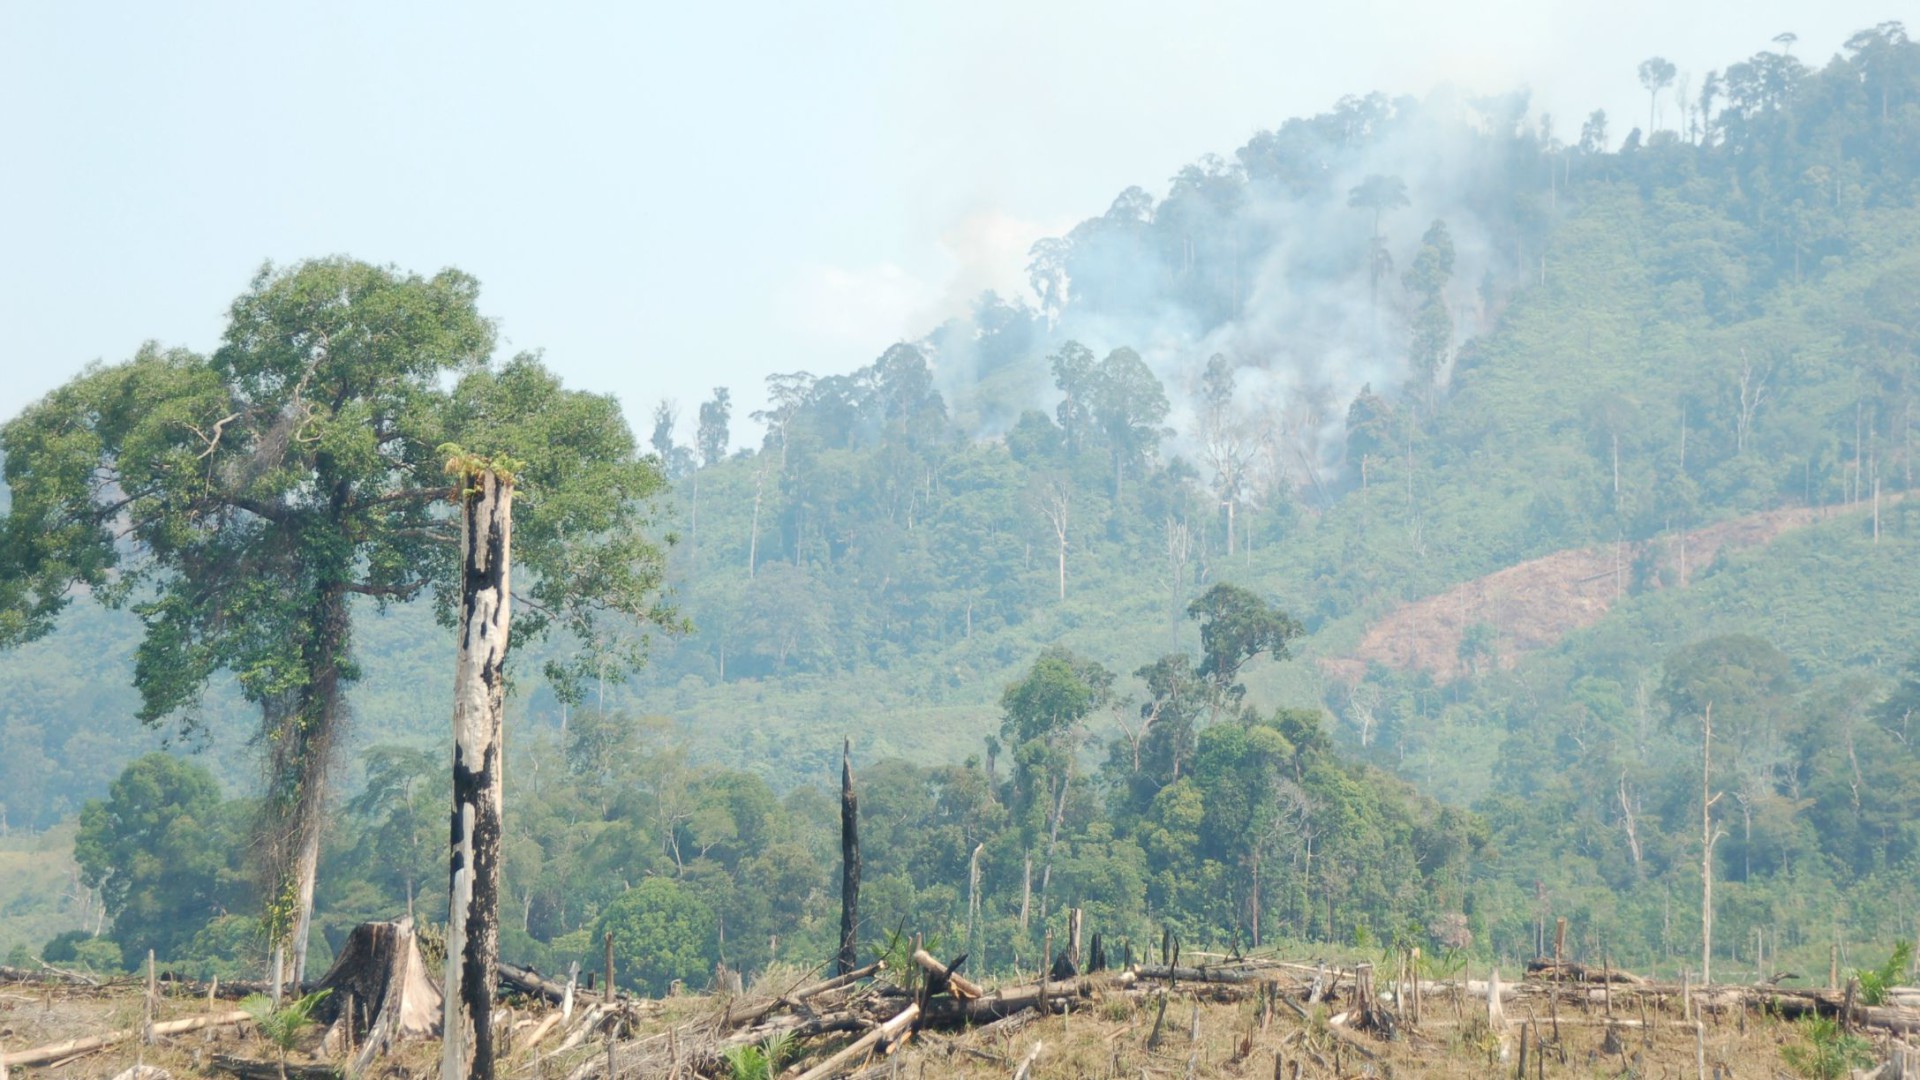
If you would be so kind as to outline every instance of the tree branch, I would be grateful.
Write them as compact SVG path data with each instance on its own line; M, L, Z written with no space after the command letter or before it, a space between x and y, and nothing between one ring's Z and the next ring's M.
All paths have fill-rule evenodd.
M342 586L346 592L377 597L409 599L418 594L424 583L417 582L409 585L376 585L364 583L348 583Z
M436 501L446 498L450 488L444 486L432 488L409 488L387 493L361 503L362 506L374 506L407 501Z
M184 421L180 423L190 430L206 444L206 448L197 456L196 460L207 458L215 452L224 432L224 428L233 421L241 417L242 413L237 411L220 419L213 424L210 435L192 424Z
M231 505L254 514L259 517L284 525L292 517L284 507L241 496L227 496L226 501Z

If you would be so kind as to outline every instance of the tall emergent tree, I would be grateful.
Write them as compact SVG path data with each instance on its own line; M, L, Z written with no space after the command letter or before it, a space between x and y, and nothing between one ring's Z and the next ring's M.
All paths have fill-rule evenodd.
M712 399L699 407L696 442L702 466L712 468L724 459L729 439L729 421L731 413L730 393L727 387L716 387Z
M1642 62L1637 69L1640 83L1649 93L1649 121L1647 130L1649 139L1656 128L1656 106L1659 93L1673 83L1677 73L1676 65L1664 58L1656 56Z
M1370 284L1370 303L1377 323L1379 280L1392 270L1392 260L1381 232L1381 224L1385 214L1410 205L1405 182L1398 176L1370 174L1348 192L1348 207L1370 212L1372 222L1368 253L1368 269Z
M1163 387L1137 351L1124 347L1114 350L1093 370L1089 398L1092 418L1104 437L1112 463L1115 498L1122 496L1124 475L1130 467L1142 472L1167 432L1162 425L1171 408Z
M499 887L502 852L504 669L511 631L511 515L515 462L482 458L455 448L445 468L455 480L454 497L460 511L460 585L454 710L453 803L449 852L449 919L447 925L443 1029L443 1080L491 1080L494 1055L490 1027L499 936Z
M223 670L260 710L267 779L260 826L268 925L276 941L292 944L293 980L301 979L332 754L347 719L345 690L359 674L351 651L355 605L404 603L430 593L449 623L458 594L456 527L446 511L441 444L524 458L519 546L523 638L561 625L584 649L572 662L548 666L561 696L576 698L584 673L639 663L647 628L673 619L659 598L664 556L644 527L664 477L638 447L613 398L567 390L531 356L493 363L494 327L477 312L477 281L451 269L428 278L336 257L261 272L232 307L221 346L210 356L146 345L129 362L89 369L0 428L12 505L0 524L0 647L46 634L76 594L132 610L146 625L134 668L143 721L193 726L206 682Z
M1437 218L1423 235L1421 246L1402 281L1417 304L1411 327L1409 360L1415 374L1421 379L1428 413L1432 413L1439 374L1446 362L1452 343L1453 325L1447 302L1446 291L1455 263L1455 249L1445 222Z

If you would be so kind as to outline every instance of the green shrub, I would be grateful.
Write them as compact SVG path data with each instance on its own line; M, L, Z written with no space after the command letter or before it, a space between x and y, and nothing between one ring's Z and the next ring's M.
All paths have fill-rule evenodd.
M1861 1001L1868 1005L1881 1005L1886 1002L1889 990L1899 982L1912 963L1913 955L1913 942L1897 940L1890 958L1878 968L1867 970L1856 970L1855 977L1859 980Z
M41 958L49 964L61 964L75 962L77 945L91 939L94 935L82 930L71 930L60 933L48 941L41 951Z
M97 973L120 973L127 970L127 964L120 944L108 938L100 937L78 942L74 949L73 963Z
M287 1058L307 1029L313 1025L312 1014L314 1008L332 991L323 989L289 1002L285 1006L276 1008L268 995L254 994L241 1001L241 1007L252 1016L260 1036L277 1049L280 1080L285 1080Z
M1844 1033L1835 1019L1824 1017L1812 1017L1799 1023L1804 1042L1786 1045L1782 1050L1782 1057L1795 1072L1812 1080L1839 1080L1849 1075L1852 1070L1872 1064L1872 1046L1866 1039Z
M657 995L664 994L677 978L691 987L703 986L717 957L717 923L710 908L671 879L653 876L624 893L605 910L598 924L598 934L613 933L617 980L624 985Z
M216 977L227 980L259 972L266 952L266 938L260 920L254 917L228 914L216 917L199 930L188 944L171 958L181 972L203 981ZM310 970L320 969L314 957L310 957Z

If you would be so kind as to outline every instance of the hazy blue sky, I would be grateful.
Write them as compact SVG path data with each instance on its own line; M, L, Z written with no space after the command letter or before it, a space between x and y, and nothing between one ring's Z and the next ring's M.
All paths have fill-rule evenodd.
M1635 64L1665 54L1694 79L1797 31L1795 54L1819 64L1853 31L1899 14L1887 0L1558 3L1037 3L1032 0L809 4L65 3L0 0L0 417L10 416L93 359L122 360L143 340L211 349L227 305L260 264L338 252L427 272L450 264L474 273L511 349L539 347L572 384L618 393L638 428L657 397L676 397L687 415L713 385L731 385L744 415L769 370L845 371L869 360L900 334L920 331L982 287L1023 288L1026 246L1097 212L1130 183L1159 192L1182 164L1352 92L1423 93L1443 82L1488 92L1525 84L1565 136L1592 107L1608 108L1617 138L1646 117Z

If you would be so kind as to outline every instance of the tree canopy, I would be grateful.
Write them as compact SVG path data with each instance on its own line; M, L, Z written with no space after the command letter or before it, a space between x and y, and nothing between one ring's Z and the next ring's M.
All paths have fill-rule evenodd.
M515 556L525 569L521 638L558 626L585 646L574 662L549 665L561 692L576 694L582 671L636 666L645 628L671 619L659 596L665 560L647 526L648 499L664 486L658 463L640 455L613 399L567 390L530 355L495 366L493 326L477 312L478 282L451 269L428 278L340 258L264 269L232 306L221 346L209 356L147 346L127 363L92 368L0 428L12 505L0 525L0 563L6 566L0 645L41 637L78 591L132 611L144 624L134 672L143 721L195 724L202 692L216 672L228 672L259 710L269 778L263 816L270 921L277 936L302 929L311 898L332 753L345 717L343 690L360 675L351 644L355 598L383 607L431 594L444 615L453 601L455 552L438 447L454 441L480 454L507 453L526 462Z

